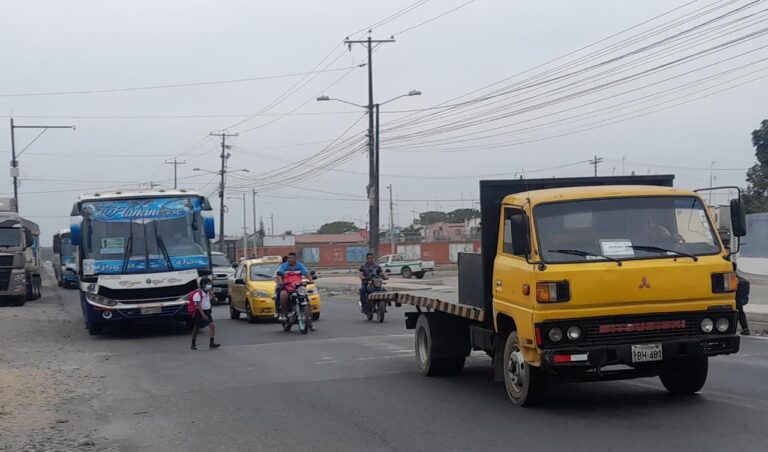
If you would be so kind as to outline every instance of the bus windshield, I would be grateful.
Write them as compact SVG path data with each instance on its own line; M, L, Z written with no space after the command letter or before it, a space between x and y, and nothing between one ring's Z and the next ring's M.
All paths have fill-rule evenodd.
M660 258L717 254L721 249L715 230L707 216L704 204L697 197L656 197L618 198L561 202L539 205L534 208L534 218L542 258L549 263Z
M181 270L210 268L208 242L205 235L199 199L191 197L179 198L158 198L131 200L113 200L84 203L82 207L83 223L83 275L162 272Z

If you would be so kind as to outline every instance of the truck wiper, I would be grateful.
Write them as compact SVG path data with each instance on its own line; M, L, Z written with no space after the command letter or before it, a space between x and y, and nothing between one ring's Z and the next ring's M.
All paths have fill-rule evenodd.
M631 248L642 251L661 253L672 253L678 256L686 257L691 258L694 262L698 262L698 257L694 255L677 251L654 246L642 245L632 245Z
M555 250L548 250L548 252L564 254L586 257L591 256L603 258L610 261L615 262L620 266L622 266L622 262L618 259L603 255L587 251L571 249L559 249Z

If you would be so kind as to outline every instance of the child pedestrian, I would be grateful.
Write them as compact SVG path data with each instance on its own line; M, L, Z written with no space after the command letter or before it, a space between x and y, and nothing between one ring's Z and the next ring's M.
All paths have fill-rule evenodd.
M199 280L199 288L192 293L192 301L196 305L197 309L193 318L194 322L192 337L191 350L197 350L196 339L197 335L200 329L208 327L210 339L209 346L210 349L220 348L220 344L215 342L215 332L216 330L212 315L211 295L212 285L209 279L204 277Z

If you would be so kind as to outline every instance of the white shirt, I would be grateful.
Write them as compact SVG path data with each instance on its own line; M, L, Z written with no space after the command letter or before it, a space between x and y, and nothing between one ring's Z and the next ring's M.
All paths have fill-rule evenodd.
M193 300L200 309L205 310L211 310L212 308L210 297L207 292L201 290L197 292L193 295Z

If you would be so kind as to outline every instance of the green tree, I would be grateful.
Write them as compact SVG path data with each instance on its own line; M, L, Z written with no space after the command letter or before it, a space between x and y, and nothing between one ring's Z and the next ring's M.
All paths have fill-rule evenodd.
M434 211L427 211L419 214L419 224L424 225L430 225L438 223L447 221L448 215L446 212Z
M447 214L447 221L451 223L463 223L469 220L476 218L480 218L480 211L476 209L464 208L460 208L462 209L457 209Z
M755 148L755 155L757 159L757 163L747 171L747 179L748 185L745 191L744 196L745 209L747 213L768 212L768 120L763 120L759 129L752 131L752 143Z
M329 223L324 224L316 231L320 234L340 234L350 232L355 232L360 230L356 227L354 223L347 221L336 221Z

